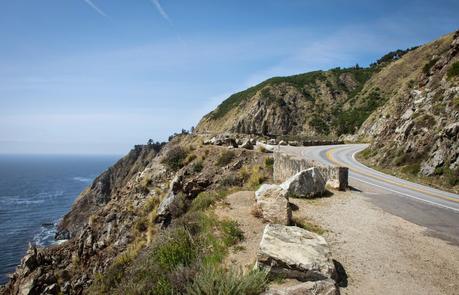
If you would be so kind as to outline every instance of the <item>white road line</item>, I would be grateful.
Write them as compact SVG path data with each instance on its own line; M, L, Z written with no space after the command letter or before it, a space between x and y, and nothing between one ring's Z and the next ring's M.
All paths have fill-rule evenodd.
M458 209L441 204L437 203L427 200L417 197L404 193L394 190L378 185L374 183L368 182L355 177L350 177L358 181L365 183L369 185L375 186L388 191L401 195L418 200L423 202L428 203L432 205L441 207L452 210L456 212L459 212L459 209Z

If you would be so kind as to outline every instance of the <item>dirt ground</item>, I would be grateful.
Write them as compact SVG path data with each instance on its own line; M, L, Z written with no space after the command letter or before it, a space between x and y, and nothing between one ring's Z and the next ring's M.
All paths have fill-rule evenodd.
M296 199L289 200L300 208L293 215L307 218L326 229L325 237L330 245L334 258L342 264L348 276L348 286L340 289L342 294L427 294L459 294L459 247L449 244L443 240L429 236L425 228L409 222L403 219L385 212L371 203L363 194L355 192L338 192L329 198L317 199L312 201Z
M244 191L231 194L225 199L225 203L220 205L215 211L217 215L222 218L232 219L238 222L245 238L227 257L225 262L227 266L232 266L246 270L254 266L256 259L256 255L265 225L262 220L255 217L251 214L252 207L255 202L255 195L253 191Z
M374 205L362 194L355 192L336 192L331 197L313 200L295 199L289 200L299 208L292 214L297 218L305 218L327 230L324 235L329 243L335 260L342 264L347 275L348 286L340 288L342 294L362 295L375 294L417 294L459 294L459 247L427 234L426 229L385 212ZM255 200L254 192L239 192L229 195L225 204L218 207L215 212L220 216L238 221L245 234L245 241L240 244L243 248L232 252L226 260L227 265L245 268L252 267L256 259L256 254L265 224L250 213Z

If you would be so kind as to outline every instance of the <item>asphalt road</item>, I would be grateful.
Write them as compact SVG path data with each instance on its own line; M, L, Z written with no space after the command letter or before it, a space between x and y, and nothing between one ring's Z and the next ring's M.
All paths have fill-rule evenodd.
M349 183L351 187L369 197L373 203L389 213L399 216L409 221L428 228L428 234L444 239L451 243L459 245L459 195L403 180L399 178L379 172L362 164L355 159L356 154L368 146L364 144L350 144L346 145L317 146L309 147L281 147L282 151L318 161L324 164L332 164L349 167Z

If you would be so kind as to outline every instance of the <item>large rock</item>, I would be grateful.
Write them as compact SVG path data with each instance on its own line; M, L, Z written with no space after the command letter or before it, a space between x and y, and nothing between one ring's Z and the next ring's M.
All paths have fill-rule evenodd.
M256 192L256 197L257 205L261 211L263 219L268 222L286 225L290 225L292 214L287 195L287 191L276 185L264 184Z
M292 286L286 287L282 286L270 288L269 290L263 293L263 295L339 295L339 290L336 285L335 281L331 279L327 279L325 280L304 282Z
M252 150L254 145L252 143L250 139L247 139L240 145L240 149L241 148Z
M257 255L256 267L266 270L271 274L296 279L302 281L316 281L335 277L335 269L331 257L331 253L328 245L323 237L295 226L287 226L276 224L269 224L265 228Z
M283 189L287 190L289 196L299 197L304 198L310 198L322 195L325 191L325 181L320 172L318 168L313 167L299 172L285 181L285 182L280 185Z

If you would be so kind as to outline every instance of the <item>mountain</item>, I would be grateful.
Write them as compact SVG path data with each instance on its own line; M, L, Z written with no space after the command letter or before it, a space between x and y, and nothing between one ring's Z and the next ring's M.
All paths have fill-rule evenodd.
M223 102L213 111L203 117L196 129L198 133L238 133L262 135L272 137L287 136L291 138L342 138L354 141L367 141L372 143L370 148L365 154L372 163L384 167L402 167L411 174L427 176L445 175L450 186L457 186L459 165L458 127L459 111L459 76L459 31L444 36L425 45L404 50L399 50L389 53L367 68L356 67L312 72L293 76L271 78L255 86L231 96Z

